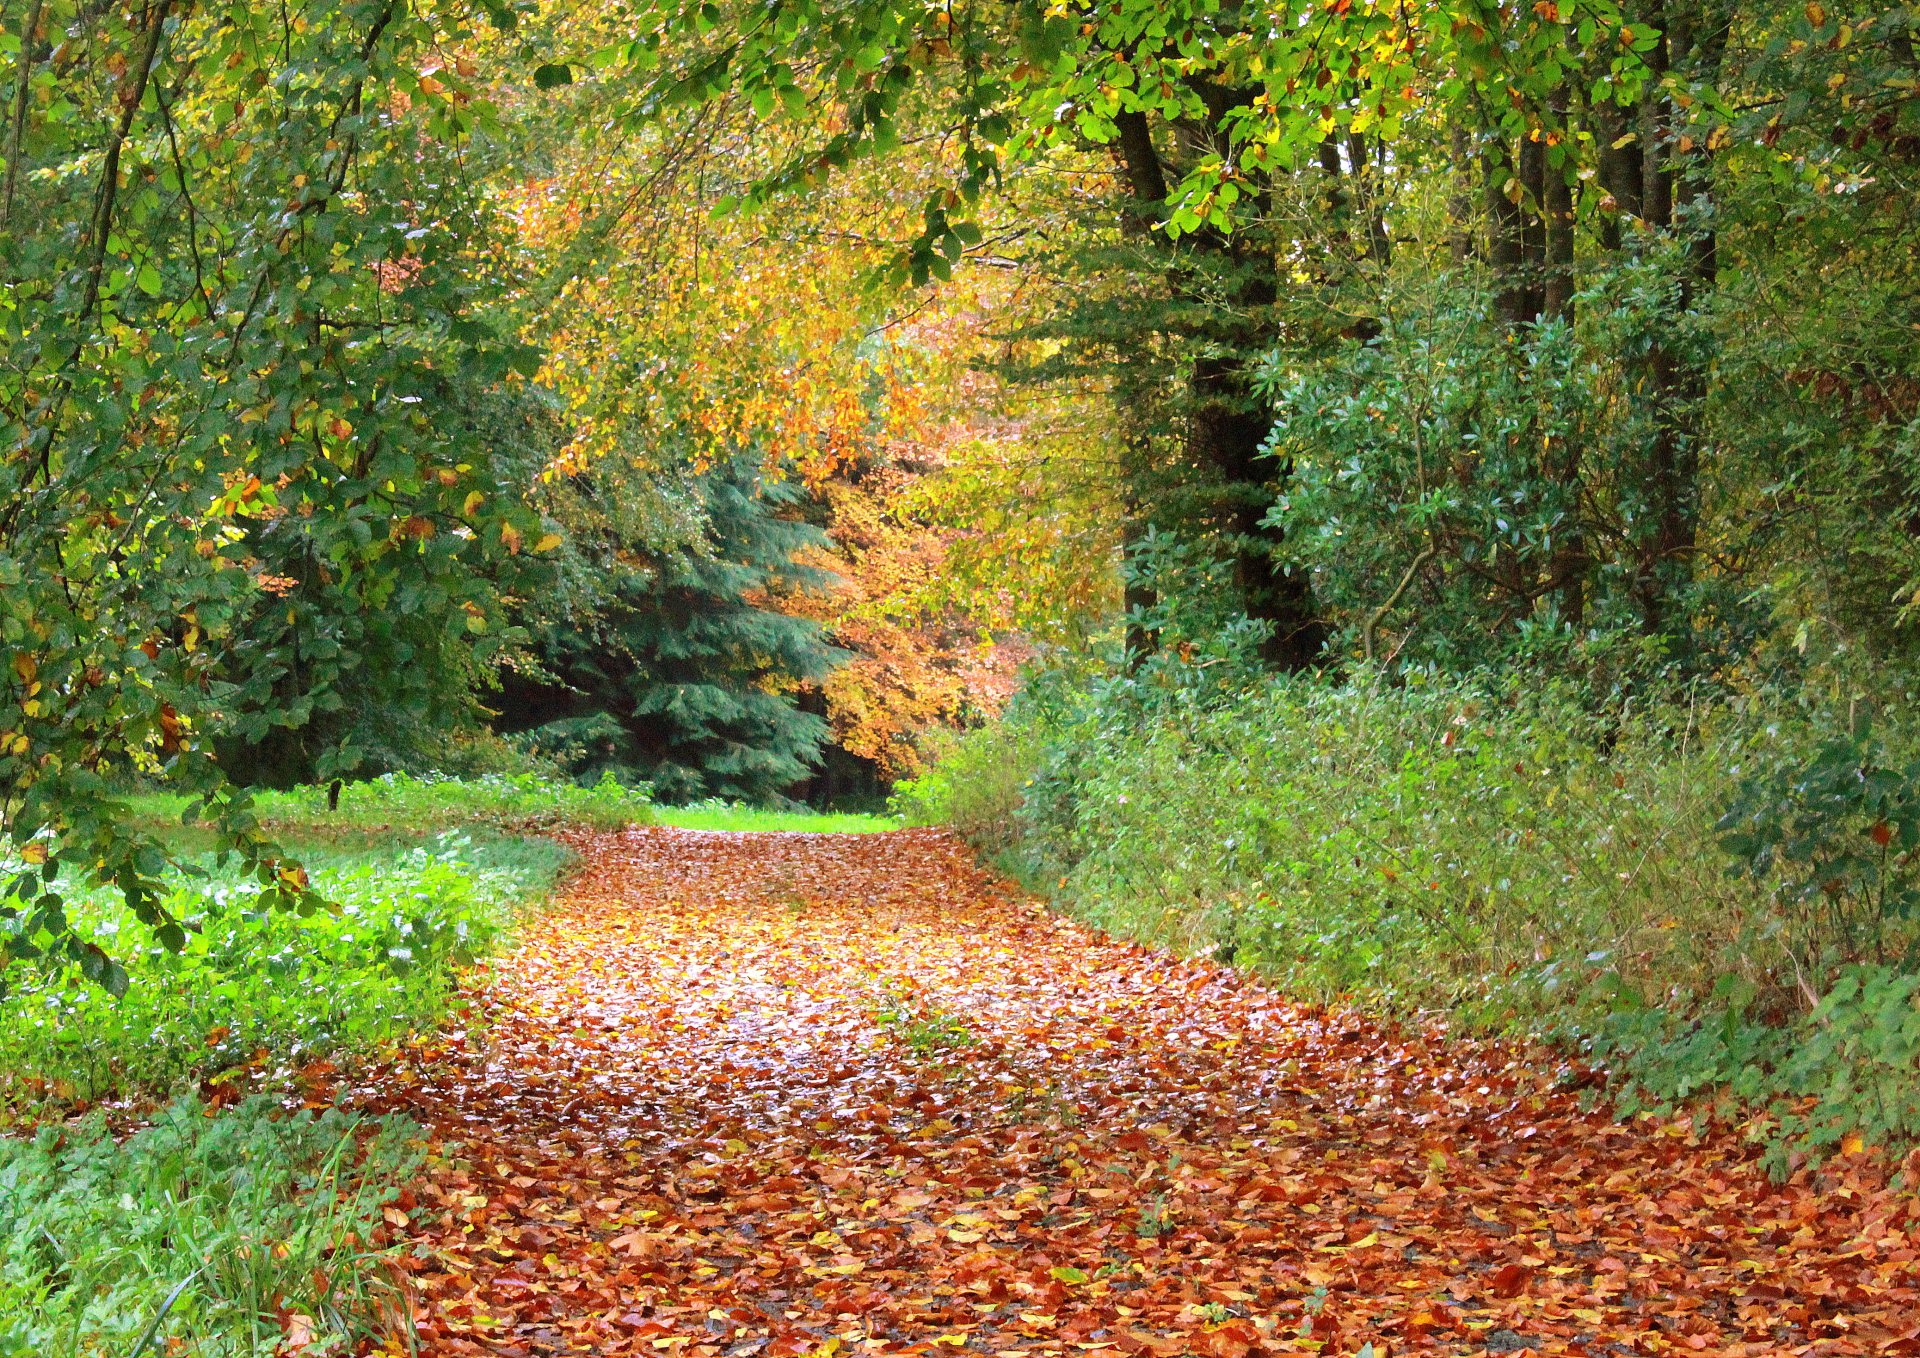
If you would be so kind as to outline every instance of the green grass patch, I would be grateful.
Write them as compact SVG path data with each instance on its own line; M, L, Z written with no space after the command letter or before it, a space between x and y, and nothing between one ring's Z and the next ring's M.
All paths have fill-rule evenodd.
M71 1358L181 1353L206 1358L273 1355L287 1338L310 1337L314 1355L355 1353L391 1323L397 1297L374 1242L381 1230L381 1208L421 1163L415 1128L401 1119L358 1120L337 1112L287 1114L270 1099L257 1098L213 1116L193 1099L175 1102L144 1128L121 1142L98 1115L71 1126L46 1126L29 1140L0 1140L0 1358Z
M379 1248L380 1207L419 1166L418 1131L402 1120L285 1112L286 1093L323 1090L332 1070L450 1018L462 968L498 948L521 913L547 897L573 857L564 846L527 832L558 824L622 825L650 818L645 797L613 783L589 789L516 778L454 780L391 778L346 786L335 811L322 787L261 795L256 805L267 830L296 853L331 908L305 916L263 906L258 884L218 853L206 828L179 823L186 799L151 793L135 799L134 815L182 860L166 908L187 927L182 949L164 949L111 891L65 884L70 919L127 969L129 990L117 1000L68 968L14 960L0 1002L0 1122L19 1131L0 1140L0 1355L274 1355L287 1337L311 1337L313 1355L358 1353L390 1323L392 1292ZM192 1090L219 1094L214 1108Z
M9 971L9 992L0 1003L0 1117L17 1124L106 1099L163 1099L186 1082L224 1077L250 1084L283 1082L290 1072L318 1059L369 1050L439 1021L453 997L459 969L495 947L518 909L545 896L571 857L552 842L452 832L417 843L345 848L310 846L301 851L315 886L336 908L305 917L259 907L259 886L209 855L189 862L202 876L181 881L165 905L187 928L186 944L176 953L157 944L110 890L76 891L69 912L77 929L117 958L129 972L129 991L117 1000L69 969L37 971L17 962Z
M342 785L337 807L329 807L329 788L320 785L255 793L253 810L265 831L294 845L334 842L374 846L394 838L421 837L452 828L486 829L499 833L525 833L567 825L607 830L654 822L654 809L644 790L628 787L608 777L591 786L524 775L489 775L465 779L392 774ZM130 800L136 823L175 844L212 846L211 835L181 819L192 803L186 796L160 792L138 794Z
M721 831L831 833L875 833L900 828L900 821L891 817L871 814L800 812L765 809L729 804L699 804L685 807L655 807L654 812L656 823L677 828Z

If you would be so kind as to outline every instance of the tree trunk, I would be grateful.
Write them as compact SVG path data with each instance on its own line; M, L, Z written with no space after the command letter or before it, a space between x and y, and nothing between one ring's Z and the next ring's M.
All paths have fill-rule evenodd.
M1692 585L1699 516L1699 413L1707 379L1701 364L1689 360L1663 337L1651 346L1644 367L1646 388L1657 420L1643 476L1644 519L1635 537L1633 591L1645 634L1666 639L1672 653L1683 657L1690 648L1685 598ZM1642 217L1651 229L1688 232L1686 261L1675 293L1675 322L1698 305L1701 295L1713 286L1717 264L1715 239L1704 213L1708 205L1708 170L1701 150L1681 150L1677 126L1685 112L1668 94L1654 93L1642 106ZM1648 60L1657 75L1677 74L1690 83L1717 82L1727 34L1727 19L1711 7L1673 3L1653 9L1663 32Z
M1523 188L1510 148L1502 143L1490 147L1483 155L1483 175L1489 223L1488 260L1494 275L1496 290L1494 302L1496 317L1511 329L1538 318L1526 279L1526 230L1522 205L1514 199L1516 190Z
M1302 669L1316 662L1325 639L1306 580L1282 571L1275 559L1285 537L1282 530L1264 523L1286 472L1262 454L1272 423L1270 411L1254 391L1246 357L1271 338L1264 332L1277 291L1276 263L1270 258L1246 255L1235 240L1202 230L1179 246L1167 246L1175 295L1201 300L1180 278L1176 250L1185 249L1238 274L1223 324L1206 326L1208 347L1226 351L1196 359L1188 378L1192 409L1186 433L1191 460L1211 473L1217 488L1218 524L1230 537L1235 578L1246 615L1269 624L1273 633L1264 651L1266 661L1282 669ZM1116 150L1138 214L1162 204L1169 182L1145 116L1125 113L1119 121ZM1144 628L1129 629L1128 646L1142 655L1158 643ZM1137 540L1143 526L1138 509L1122 533L1124 543ZM1129 586L1128 606L1152 602L1146 590ZM1229 96L1216 86L1200 90L1211 106ZM1207 129L1186 129L1189 138L1205 139Z
M1537 320L1545 312L1545 285L1547 266L1547 225L1540 214L1546 197L1545 145L1536 135L1523 135L1519 145L1518 176L1525 195L1520 207L1520 233L1521 251L1520 280L1524 290L1524 313L1527 320Z
M1572 320L1575 285L1575 204L1564 158L1560 166L1545 165L1542 204L1544 239L1543 315L1553 319ZM1568 100L1563 88L1550 102L1551 130L1562 138L1562 147L1571 149L1572 136Z

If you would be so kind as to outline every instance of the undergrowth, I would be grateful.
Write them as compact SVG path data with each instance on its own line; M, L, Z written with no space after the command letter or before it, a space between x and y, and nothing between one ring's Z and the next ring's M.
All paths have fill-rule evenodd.
M452 828L488 829L497 833L525 833L569 824L605 831L654 823L654 808L647 788L628 786L608 777L591 786L524 773L492 773L470 778L419 776L396 773L341 785L337 797L327 784L254 792L252 810L266 833L305 845L333 840L376 842L391 836L421 836ZM137 823L174 841L213 843L209 834L192 822L181 824L191 799L166 792L147 792L130 799Z
M1403 1013L1444 1012L1465 1029L1552 1037L1614 1072L1621 1107L1669 1109L1700 1098L1747 1121L1782 1169L1796 1152L1920 1142L1920 1033L1910 883L1920 834L1920 783L1861 722L1731 700L1595 711L1542 687L1412 677L1400 684L1320 679L1261 680L1235 691L1153 693L1139 676L1078 685L1041 676L1001 724L973 733L924 779L902 786L895 805L910 821L945 821L1061 907L1110 931L1247 966L1301 997Z
M62 882L74 926L126 968L127 990L117 997L49 957L16 956L0 975L0 1122L16 1130L0 1140L0 1356L350 1354L401 1325L393 1274L377 1245L382 1207L419 1166L416 1132L402 1119L357 1119L324 1107L335 1081L355 1061L449 1018L461 969L497 948L519 913L545 898L572 857L558 842L512 832L578 822L609 828L649 818L645 795L613 784L583 789L522 778L384 779L347 786L331 811L326 787L262 795L257 802L266 829L298 857L329 907L307 915L265 907L259 883L215 850L203 828L179 823L185 800L150 794L136 799L135 812L180 860L165 907L185 928L178 950L163 947L111 889ZM302 1100L323 1111L287 1113Z
M152 940L111 890L77 892L70 912L77 928L119 959L129 975L128 991L117 999L72 970L10 967L8 992L0 1002L0 1118L19 1123L106 1099L163 1098L186 1082L283 1083L299 1068L340 1053L367 1052L436 1021L453 1000L458 968L491 950L519 905L542 897L568 861L567 851L552 842L457 834L375 848L301 850L315 886L336 908L306 917L259 907L260 887L209 858L197 864L205 876L180 882L165 904L185 925L185 946L173 952Z
M420 1164L414 1128L398 1119L357 1120L335 1111L287 1114L268 1098L256 1098L215 1115L192 1098L179 1100L121 1143L98 1114L76 1124L43 1126L31 1139L0 1140L0 1358L68 1358L183 1353L202 1358L273 1354L304 1339L308 1355L343 1355L402 1324L398 1293L375 1242L383 1207Z

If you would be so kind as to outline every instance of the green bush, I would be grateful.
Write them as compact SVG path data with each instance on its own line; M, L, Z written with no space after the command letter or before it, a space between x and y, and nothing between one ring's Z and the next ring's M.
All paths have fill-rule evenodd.
M127 992L116 999L70 968L32 969L18 961L7 971L8 991L0 1001L0 1115L33 1121L53 1109L110 1097L166 1097L185 1080L228 1074L248 1081L268 1079L333 1053L372 1050L438 1018L452 1000L459 966L489 950L521 906L542 896L569 860L569 852L552 842L447 834L420 844L303 851L314 884L338 909L305 917L260 907L260 886L210 857L197 863L204 876L178 885L165 905L185 926L185 945L173 952L156 942L110 889L75 893L70 912L78 931L119 958L130 976Z
M1018 837L1017 816L1041 749L1039 728L1001 722L935 746L929 767L917 777L896 782L889 804L890 810L910 825L947 824L985 852L1000 853L1012 848Z
M185 1352L204 1358L275 1354L288 1333L311 1334L310 1354L348 1354L377 1333L398 1300L373 1244L383 1207L420 1164L415 1130L401 1119L356 1120L337 1112L289 1114L261 1097L217 1113L190 1099L171 1104L151 1125L120 1141L97 1114L75 1125L44 1127L29 1140L0 1140L0 1358L57 1358Z
M1074 701L1016 702L1007 724L972 735L902 797L913 819L946 821L1076 915L1114 932L1249 966L1301 997L1401 1011L1445 1011L1472 1028L1558 1036L1620 1069L1633 1105L1720 1091L1767 1112L1763 1128L1780 1144L1827 1146L1851 1129L1888 1143L1920 1138L1911 1065L1912 988L1898 966L1912 956L1915 928L1906 916L1916 785L1877 744L1852 741L1841 758L1819 713L1730 699L1596 710L1586 693L1531 681L1300 678L1188 686L1166 660L1092 684ZM1756 835L1774 846L1762 865Z

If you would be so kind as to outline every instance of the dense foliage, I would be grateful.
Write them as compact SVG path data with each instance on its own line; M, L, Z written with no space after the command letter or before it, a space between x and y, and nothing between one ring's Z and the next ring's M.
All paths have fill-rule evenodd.
M1055 673L1025 691L1005 724L975 736L899 796L910 815L949 821L1018 875L1104 928L1254 967L1291 993L1410 1012L1452 1012L1467 1026L1561 1037L1617 1070L1647 1105L1721 1092L1756 1105L1780 1152L1863 1134L1878 1146L1920 1139L1910 1059L1920 1028L1912 1001L1920 931L1911 903L1913 812L1920 780L1873 735L1824 742L1820 733L1847 715L1754 693L1728 704L1657 704L1637 713L1595 714L1569 682L1539 687L1530 677L1297 679L1191 683L1186 667L1095 681Z
M499 729L524 732L529 744L564 761L570 772L645 782L664 800L735 799L764 801L805 780L820 759L828 728L819 716L800 710L790 696L799 683L823 680L838 658L816 623L781 610L782 595L823 588L830 576L797 560L805 549L826 547L825 534L782 513L800 494L791 482L770 479L752 460L736 458L697 477L692 491L705 517L700 539L688 547L649 559L638 557L610 526L596 545L603 601L592 618L554 620L540 647L546 681L510 679Z

